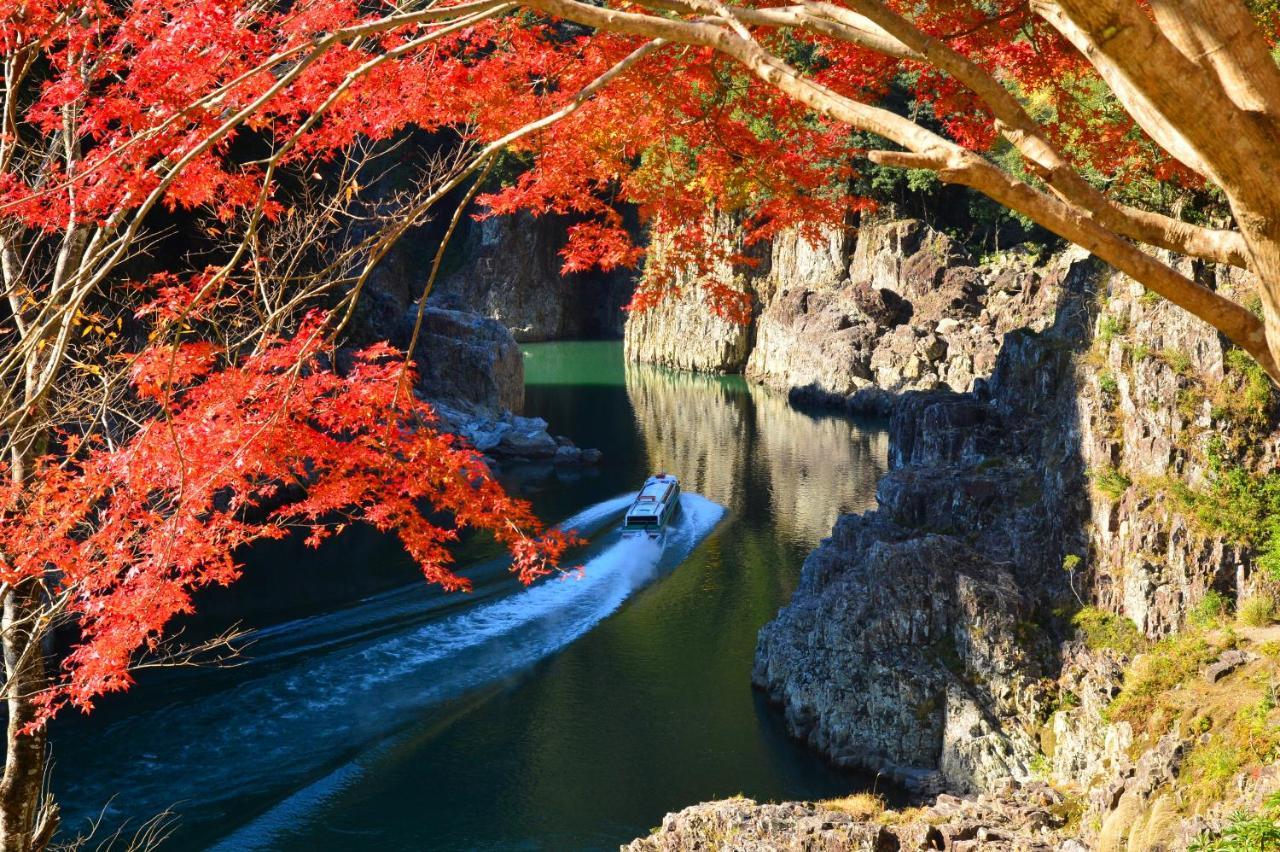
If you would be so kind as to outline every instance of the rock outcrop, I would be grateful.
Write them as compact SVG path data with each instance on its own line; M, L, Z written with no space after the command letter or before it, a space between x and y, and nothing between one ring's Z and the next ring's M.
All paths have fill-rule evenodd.
M440 309L429 305L424 311L418 341L412 355L419 368L418 387L423 396L455 405L467 405L494 414L504 410L518 412L522 409L524 396L523 356L511 334L498 322L473 313ZM417 312L411 308L403 313L391 341L396 347L407 348L410 342Z
M468 220L466 229L456 237L457 268L438 282L430 302L441 307L477 313L500 322L519 342L620 336L625 315L621 309L630 299L635 277L628 269L609 273L563 274L561 254L571 222L565 217L550 215L536 217L525 212L493 217L476 222Z
M720 283L753 295L758 311L750 324L735 324L711 315L697 281L677 280L681 293L648 311L632 314L627 320L627 356L632 360L712 372L745 372L750 379L782 389L803 389L811 397L845 397L861 390L894 392L940 388L965 391L993 368L1002 334L1021 326L1042 329L1053 316L1053 296L1042 287L1036 250L1009 251L992 263L977 264L952 239L915 220L868 223L858 230L830 230L815 244L790 231L778 236L753 270L712 270Z
M1098 477L1114 471L1113 488L1093 488L1089 547L1094 555L1091 590L1104 608L1124 614L1150 636L1168 635L1184 626L1186 612L1212 590L1242 601L1259 580L1256 554L1200 525L1177 493L1182 487L1203 490L1212 477L1215 456L1221 465L1263 473L1280 468L1280 441L1275 400L1264 377L1249 378L1249 368L1213 329L1167 302L1148 296L1141 286L1120 275L1108 275L1103 283L1090 356L1093 362L1080 397L1082 452L1086 464ZM1245 304L1255 290L1238 270L1197 269L1187 264L1183 270Z
M877 512L842 518L829 538L807 560L794 601L762 630L752 680L784 709L789 728L836 763L885 772L913 789L985 790L1010 778L1025 780L1038 749L1031 723L1047 713L1046 679L1055 673L1054 646L1036 625L1037 613L1064 604L1071 594L1060 566L1064 549L1083 518L1084 474L1071 432L1055 428L1068 417L1074 376L1070 342L1081 334L1072 311L1063 310L1057 324L1044 333L1010 332L993 375L970 394L912 393L900 398L890 428L890 472L880 481ZM1070 253L1044 274L1043 286L1065 302L1087 301L1094 268L1082 256Z
M642 290L662 289L670 291L657 305L627 315L624 333L624 349L626 360L690 371L712 373L741 373L751 351L753 330L751 325L733 322L715 313L708 304L708 287L713 283L722 288L748 293L754 293L753 280L763 271L742 272L723 262L707 273L685 268L672 269L670 240L659 237L648 248L649 255L639 286ZM707 226L711 231L709 239L731 242L735 250L741 250L741 234L728 217L720 217ZM658 275L672 275L671 281L654 280Z
M1280 767L1241 760L1231 778L1218 778L1218 800L1187 800L1186 786L1223 745L1222 735L1190 699L1155 714L1141 733L1111 716L1114 701L1143 659L1077 642L1070 615L1087 602L1147 643L1186 630L1192 610L1213 590L1229 602L1276 589L1259 565L1258 540L1231 539L1214 513L1244 527L1280 458L1277 403L1266 380L1208 327L1074 248L1042 264L1030 250L979 265L918 223L889 223L861 230L847 280L773 291L757 321L747 374L776 383L811 386L795 399L891 412L888 472L878 485L876 511L844 517L806 562L793 600L760 634L752 682L780 705L789 730L834 763L884 772L910 788L988 797L1039 776L1070 792L1079 823L1054 838L1065 849L1184 849L1203 831L1222 831L1233 809L1257 810L1280 786ZM675 814L641 849L675 848L732 828L745 842L723 848L827 848L827 843L874 844L886 835L798 804L782 812L748 803ZM1268 651L1218 650L1182 674L1222 724L1241 725L1240 690L1275 668L1275 633ZM1251 290L1239 273L1187 266L1186 273L1244 302ZM1277 712L1262 689L1250 717L1274 726Z
M1062 795L1041 782L1021 787L1011 787L1000 796L984 796L969 800L943 795L932 806L907 813L888 813L869 817L839 809L840 802L761 804L742 797L693 806L667 816L654 832L623 847L624 852L686 852L690 850L718 850L724 852L891 852L898 850L985 850L989 852L1076 852L1085 848L1071 839L1064 839L1060 830L1067 824L1068 806Z
M412 356L419 369L415 392L431 402L445 429L462 437L493 460L549 462L567 466L596 464L601 458L598 450L577 448L570 439L549 434L546 420L518 416L524 400L524 369L522 352L509 330L498 321L473 313L443 309L429 304L422 311L421 324ZM384 290L375 290L372 309L362 313L356 339L386 340L403 351L409 348L418 319L418 306L403 303Z

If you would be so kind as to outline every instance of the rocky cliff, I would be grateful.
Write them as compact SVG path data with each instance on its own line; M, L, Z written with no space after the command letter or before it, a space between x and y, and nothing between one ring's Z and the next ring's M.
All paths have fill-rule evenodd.
M476 313L500 322L519 342L564 339L615 338L621 335L624 316L622 308L629 302L634 285L633 274L627 270L610 273L563 274L561 251L566 241L570 219L553 215L534 217L527 212L475 221L469 219L456 237L450 272L437 283L431 302L441 307Z
M836 762L884 772L914 789L978 791L1010 778L1027 779L1036 753L1035 721L1044 717L1052 694L1046 683L1056 674L1053 643L1040 625L1045 613L1067 605L1073 597L1061 565L1064 552L1082 546L1084 472L1075 431L1060 427L1074 418L1073 346L1083 335L1080 313L1063 309L1046 332L1009 332L992 375L969 394L909 392L898 401L890 430L890 472L879 482L877 511L842 518L831 535L807 560L795 600L761 632L753 681L783 706L790 729ZM1095 278L1090 262L1071 253L1041 272L1040 289L1066 305L1087 301Z
M783 389L803 389L808 396L847 396L865 388L858 405L877 409L886 392L941 388L963 391L992 370L1002 334L1020 326L1042 327L1052 316L1052 296L1041 287L1035 251L1007 252L995 263L979 264L952 239L915 220L870 223L858 230L831 230L815 244L791 232L774 240L759 266L746 271L718 269L709 273L754 297L758 313L748 325L733 324L710 315L697 284L682 279L679 296L627 319L627 356L632 360L713 372L745 372L750 379Z
M550 435L546 420L519 416L524 401L524 369L522 352L512 334L500 321L472 312L450 310L429 304L422 310L421 327L411 355L419 370L416 393L430 401L446 429L467 439L470 444L494 460L507 461L548 461L563 465L595 464L601 456L597 450L577 448L568 438ZM373 281L357 317L352 336L356 342L384 340L405 351L409 348L418 319L418 305L410 301L409 288L398 286L395 276L385 275Z
M1036 778L1050 781L1069 801L1075 816L1036 841L1065 848L1133 849L1185 848L1196 836L1230 831L1230 812L1241 807L1279 816L1280 713L1274 692L1280 630L1234 624L1233 611L1262 624L1277 590L1267 563L1280 548L1272 523L1280 507L1276 404L1266 378L1204 325L1073 249L1040 264L1031 250L980 263L917 223L886 223L861 230L845 281L772 294L755 323L748 375L795 387L815 386L805 397L855 407L888 399L891 468L879 485L876 511L843 517L807 562L795 598L761 633L752 679L782 710L789 729L834 762L883 772L916 790L1003 796L1004 806L1022 808ZM693 809L659 832L690 838L725 829L720 817ZM1206 285L1247 297L1248 282L1235 273L1188 267ZM733 819L748 833L753 821L781 819L753 805ZM779 848L840 848L813 840L779 842ZM972 835L936 848L975 848ZM994 838L1022 830L987 822Z

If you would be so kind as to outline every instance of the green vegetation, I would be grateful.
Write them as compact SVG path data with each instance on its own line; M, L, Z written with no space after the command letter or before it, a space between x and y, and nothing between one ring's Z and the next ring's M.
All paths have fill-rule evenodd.
M1072 624L1079 630L1086 645L1091 650L1110 649L1129 657L1133 657L1146 649L1148 642L1131 620L1095 607L1085 607L1077 612L1072 618Z
M1272 579L1280 580L1280 472L1272 471L1265 474L1254 473L1240 465L1227 463L1221 439L1210 442L1209 454L1210 472L1207 486L1200 492L1174 482L1173 490L1175 496L1207 532L1220 535L1255 550L1258 554L1259 565Z
M1113 700L1108 709L1108 718L1113 721L1129 721L1136 732L1161 730L1172 712L1172 698L1169 693L1193 677L1202 667L1216 658L1219 649L1213 646L1199 632L1188 632L1166 638L1151 646L1150 650L1137 659L1126 673L1121 691Z
M1110 314L1103 314L1099 319L1097 337L1105 345L1110 343L1113 338L1124 335L1127 330L1127 319L1121 316Z
M1209 589L1197 604L1190 609L1188 616L1191 623L1200 628L1205 629L1216 626L1226 619L1230 612L1230 602L1228 598L1216 590Z
M1234 746L1226 742L1222 734L1215 734L1205 743L1196 745L1187 758L1181 774L1181 779L1186 786L1189 794L1196 802L1211 802L1220 800L1224 795L1230 782L1243 766L1241 755Z
M1192 368L1192 363L1189 354L1182 350L1176 349L1164 349L1158 353L1168 366L1180 375L1190 375Z
M1189 614L1191 622L1202 629L1216 626L1222 623L1231 614L1231 601L1227 596L1216 590L1210 588L1192 609Z
M1226 353L1226 365L1229 371L1241 380L1238 392L1228 394L1220 401L1222 409L1228 417L1241 425L1265 430L1269 424L1272 405L1272 386L1263 368L1246 353L1238 348L1233 348Z
M1262 627L1277 621L1277 610L1276 601L1270 595L1258 594L1241 601L1238 610L1238 619L1242 624L1252 627Z
M1233 779L1246 767L1266 765L1275 760L1280 741L1280 731L1270 720L1276 705L1273 691L1268 686L1259 699L1242 707L1205 741L1196 745L1188 756L1180 776L1190 801L1208 803L1219 801L1226 794Z
M1280 849L1280 792L1268 798L1260 812L1253 815L1243 811L1235 813L1221 835L1216 837L1205 831L1188 848L1188 852L1269 852Z
M1118 395L1119 391L1118 383L1114 375L1109 372L1103 371L1098 376L1099 388L1102 393L1108 397L1114 397Z
M1253 457L1261 437L1270 431L1275 407L1271 383L1262 368L1238 348L1226 352L1227 381L1209 391L1200 382L1179 391L1178 410L1189 420L1194 420L1208 401L1211 418L1219 424L1216 432L1205 442L1204 457L1209 470L1206 486L1196 491L1175 480L1169 488L1205 534L1218 535L1257 553L1259 566L1274 580L1280 581L1280 471L1255 472L1259 460Z
M1119 500L1132 484L1132 480L1117 467L1108 467L1100 471L1091 471L1090 475L1097 490L1114 500Z
M1080 699L1073 691L1067 690L1061 690L1058 694L1057 699L1053 708L1055 712L1059 710L1070 710L1080 706Z
M1076 554L1067 554L1063 559L1062 567L1066 572L1071 573L1078 569L1082 562L1082 557Z

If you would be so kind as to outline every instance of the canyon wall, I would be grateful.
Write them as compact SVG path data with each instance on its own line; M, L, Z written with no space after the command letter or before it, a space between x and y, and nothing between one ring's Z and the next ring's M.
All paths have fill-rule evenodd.
M957 242L915 220L873 222L856 231L833 228L814 244L794 233L785 233L771 243L758 266L748 270L715 269L711 273L723 283L753 294L757 311L751 322L742 326L710 315L702 290L687 272L678 277L679 295L626 319L627 356L630 360L711 372L743 372L752 380L815 398L859 394L854 407L883 409L884 392L941 388L963 391L992 370L1002 334L1020 326L1043 327L1052 313L1051 300L1040 287L1034 252L1008 252L995 264L978 265Z
M1074 248L1044 261L1032 246L980 261L918 222L884 222L867 227L830 264L850 274L763 288L744 366L748 376L793 390L793 399L890 413L890 470L879 484L875 511L845 516L806 562L795 598L760 634L752 682L782 709L790 733L808 742L834 764L880 771L919 793L983 794L989 837L1028 830L1000 816L1024 811L1050 781L1061 799L1019 848L1183 849L1202 831L1221 831L1235 808L1258 810L1280 783L1274 752L1243 745L1280 728L1279 712L1258 678L1274 677L1277 629L1232 627L1230 610L1277 589L1262 561L1280 443L1275 397L1265 377L1212 329ZM745 831L774 816L749 803L708 805L669 817L660 834L682 844L734 821ZM1247 304L1251 283L1238 272L1187 264L1185 272ZM763 280L787 281L775 254ZM666 336L658 323L644 328L647 345ZM814 814L799 810L786 816L798 826Z
M351 342L356 345L383 340L404 351L413 343L412 357L419 370L414 392L431 403L444 429L461 436L492 461L540 461L569 466L595 464L600 460L599 450L578 448L567 437L550 434L546 420L519 416L524 402L524 362L520 346L509 328L499 320L475 311L449 309L430 302L423 307L413 300L413 287L405 283L410 273L395 264L371 279L358 305L351 331ZM414 342L414 328L420 326ZM425 271L417 270L424 281Z
M753 682L782 706L792 733L810 742L833 762L883 772L916 790L979 792L1010 778L1026 780L1039 746L1033 730L1054 697L1048 684L1056 674L1056 653L1047 613L1070 605L1073 595L1061 566L1064 552L1083 549L1085 472L1076 429L1073 349L1082 340L1087 314L1064 308L1089 301L1097 270L1084 256L1070 252L1036 273L1047 302L1065 305L1043 334L1024 329L1008 333L990 378L978 380L973 393L909 392L898 398L890 427L890 472L879 482L877 511L842 517L830 537L807 560L795 599L761 632Z

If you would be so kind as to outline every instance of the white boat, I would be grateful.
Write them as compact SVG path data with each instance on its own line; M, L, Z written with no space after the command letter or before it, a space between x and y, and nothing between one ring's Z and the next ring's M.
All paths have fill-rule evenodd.
M679 507L680 487L678 479L673 475L662 473L649 477L625 515L621 530L624 538L643 537L660 538Z

